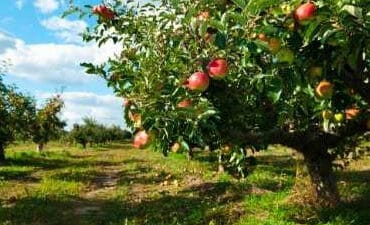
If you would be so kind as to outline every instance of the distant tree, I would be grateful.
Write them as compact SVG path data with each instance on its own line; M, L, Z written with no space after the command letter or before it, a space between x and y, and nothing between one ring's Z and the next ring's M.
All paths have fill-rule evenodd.
M29 126L35 114L35 103L34 99L17 91L15 87L12 87L4 84L2 79L2 75L0 73L0 162L5 160L5 148L15 140L15 135L27 136L30 131Z
M86 149L87 144L90 144L90 146L97 145L106 144L115 141L122 141L128 139L132 136L130 132L126 130L122 130L119 126L113 126L109 127L105 125L98 123L95 119L89 117L83 119L83 124L74 124L73 129L69 132L70 139L74 140L74 142L80 144Z
M59 115L64 105L64 103L59 94L54 97L48 99L43 107L37 111L35 118L32 125L32 138L33 142L37 144L37 150L42 151L45 144L47 144L51 139L56 138L60 135L63 129L66 125L65 121L62 121Z

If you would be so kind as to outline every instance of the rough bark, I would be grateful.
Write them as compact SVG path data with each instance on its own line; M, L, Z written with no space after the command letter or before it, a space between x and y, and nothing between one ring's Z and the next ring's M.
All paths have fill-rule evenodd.
M193 149L191 147L187 153L187 158L189 161L193 159L194 155Z
M218 173L224 173L225 171L225 169L223 165L222 158L222 152L220 152L218 156Z
M44 143L38 143L37 146L37 150L38 152L42 152L44 148Z
M322 206L336 206L340 200L338 191L337 187L337 183L335 175L333 171L332 165L333 157L325 151L321 151L313 150L312 152L308 151L303 151L304 159L308 172L310 176L312 187L314 191L314 198L317 203Z

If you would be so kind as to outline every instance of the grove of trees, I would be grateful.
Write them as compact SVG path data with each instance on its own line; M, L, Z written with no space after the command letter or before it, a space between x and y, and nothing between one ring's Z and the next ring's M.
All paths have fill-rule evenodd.
M263 149L272 144L279 144L290 147L303 155L313 185L316 201L324 205L336 205L340 199L333 170L334 161L355 154L356 140L369 130L370 78L370 0L321 0L313 1L291 0L224 0L220 1L200 0L165 0L139 5L132 1L115 0L93 7L79 8L72 6L70 12L76 11L95 16L98 20L82 35L86 42L93 41L103 44L110 40L123 46L121 54L101 65L82 63L88 73L99 74L118 95L128 99L125 114L130 126L140 135L138 147L145 146L150 140L154 147L166 153L176 142L189 151L189 146L209 146L213 149L230 148L228 162L238 166L246 156L245 148Z
M67 134L69 142L72 142L77 144L81 144L83 148L87 148L87 144L94 145L100 145L110 143L116 141L123 141L131 138L131 132L126 130L122 130L119 126L108 126L99 123L95 120L91 118L84 118L82 124L74 124L73 129L69 132Z
M45 104L42 108L37 108L35 99L18 91L15 86L10 86L3 83L2 77L5 69L0 67L0 162L5 161L5 148L17 139L25 140L32 139L38 146L38 150L42 150L43 146L52 138L57 138L66 125L65 122L60 119L60 113L64 104L60 95L47 99Z

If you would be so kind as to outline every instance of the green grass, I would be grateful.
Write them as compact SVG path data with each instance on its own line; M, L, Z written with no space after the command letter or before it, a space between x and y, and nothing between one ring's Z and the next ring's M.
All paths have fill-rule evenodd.
M117 144L86 149L64 146L54 143L47 146L46 151L40 154L32 150L36 147L30 144L20 144L7 149L7 164L0 166L0 225L53 225L74 225L140 225L145 224L172 225L216 225L220 224L241 225L291 225L296 224L319 225L370 225L370 158L360 160L344 171L338 171L339 186L344 203L333 209L318 209L291 203L299 201L299 197L292 200L296 163L290 150L277 147L256 155L258 164L250 169L249 175L244 180L238 180L227 174L218 174L214 163L210 162L213 156L201 154L192 161L188 161L183 154L171 154L166 159L159 153L143 150L131 149L130 144Z

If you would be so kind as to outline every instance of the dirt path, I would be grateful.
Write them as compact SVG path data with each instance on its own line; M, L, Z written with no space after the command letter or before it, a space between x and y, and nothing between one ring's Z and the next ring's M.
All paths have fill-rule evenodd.
M88 187L88 191L84 193L80 196L80 200L76 202L76 207L74 211L76 215L80 216L92 214L98 214L102 208L101 204L96 203L96 200L101 200L108 199L116 190L119 179L119 174L122 169L122 165L115 166L103 166L100 168L101 174L94 179Z

